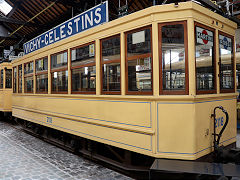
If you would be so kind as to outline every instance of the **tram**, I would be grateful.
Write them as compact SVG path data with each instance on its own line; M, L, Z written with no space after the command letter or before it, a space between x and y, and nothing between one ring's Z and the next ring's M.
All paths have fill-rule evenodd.
M12 111L12 66L10 62L2 62L0 65L0 101L0 111L4 113L6 115L10 115Z
M151 158L161 158L187 160L197 160L210 154L214 151L213 142L213 131L219 132L224 125L227 117L218 109L215 121L212 116L215 107L221 106L228 112L229 121L219 143L224 146L233 146L236 142L237 129L236 124L236 60L234 42L235 31L237 27L236 23L193 2L184 2L179 3L153 6L106 23L97 26L34 51L12 62L13 74L12 116L24 120L25 124L29 123L66 133L87 141L93 141L97 143L98 151L102 151L103 146L108 146L112 148L111 152L118 148L127 152L141 154ZM114 155L118 159L125 159L127 164L133 164L137 159L135 155L122 155L119 150L115 150Z

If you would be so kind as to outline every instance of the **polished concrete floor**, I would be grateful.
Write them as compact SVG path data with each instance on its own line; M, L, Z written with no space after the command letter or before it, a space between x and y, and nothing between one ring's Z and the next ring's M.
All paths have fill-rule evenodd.
M100 165L94 164L94 163L54 146L34 137L23 132L3 122L0 122L0 180L115 180L113 179L122 180L126 180L130 178L106 168Z

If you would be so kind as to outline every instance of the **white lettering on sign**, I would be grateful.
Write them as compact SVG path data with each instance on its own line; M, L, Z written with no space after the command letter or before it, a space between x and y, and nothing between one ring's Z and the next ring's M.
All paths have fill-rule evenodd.
M214 38L213 32L206 29L200 28L201 27L196 27L196 35L197 43L199 43L205 45L213 46Z
M74 35L83 31L101 24L109 21L108 16L108 1L106 1L94 7L83 13L78 15L63 23L44 33L33 39L29 41L24 44L24 50L25 54L27 54L44 47L61 40Z

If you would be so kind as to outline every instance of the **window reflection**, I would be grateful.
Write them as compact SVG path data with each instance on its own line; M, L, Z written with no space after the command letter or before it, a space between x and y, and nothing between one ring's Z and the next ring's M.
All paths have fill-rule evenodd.
M96 85L96 67L94 66L90 67L85 67L74 69L72 71L72 90L73 92L82 91L95 91Z
M63 91L67 92L68 90L68 71L59 71L61 72L56 72L52 73L52 91L57 93L60 92L65 92Z
M6 69L5 72L6 77L5 80L6 78L5 84L6 82L5 87L6 88L12 88L12 70L10 69Z
M108 64L104 64L102 68L103 76L103 91L120 91L120 81L121 83L120 74L120 63L112 63Z
M105 40L101 40L102 46L102 91L106 93L111 94L113 91L118 92L120 93L121 89L120 82L121 82L120 65L120 37L118 34L117 36L111 37Z
M67 93L68 91L68 79L67 62L67 52L62 52L58 54L51 55L51 70L52 90L53 93Z
M142 30L127 34L127 66L128 72L127 70L128 80L128 92L137 92L141 94L148 93L146 94L152 93L152 59L151 54L152 50L151 39L151 28L146 28Z
M15 66L13 69L13 93L16 93L17 91L17 69Z
M151 74L152 76L151 69L151 58L149 57L145 58L141 58L134 60L128 62L128 90L131 91L148 91L152 90L152 79Z
M67 66L67 52L62 52L64 53L61 53L54 55L51 56L51 69L53 69L61 67Z
M233 58L233 42L232 38L220 34L219 37L219 45L220 61L220 88L223 89L234 89L234 83Z
M39 74L41 75L36 75L36 92L39 93L47 93L48 91L48 74Z
M72 83L72 92L75 93L88 93L93 94L96 90L96 77L95 56L95 43L89 43L73 49L71 51L71 63Z
M0 74L1 75L0 82L0 87L2 90L3 86L3 69L1 69Z
M22 93L22 65L19 65L18 68L18 93Z
M174 25L168 25L162 26L162 58L162 70L163 90L184 90L185 88L185 55L184 34L184 28L183 24L178 24Z
M196 39L195 37L196 43L196 65L197 85L197 90L214 90L215 88L215 80L214 82L215 77L214 72L215 74L214 55L214 32L204 28L196 26Z
M44 58L39 59L35 61L36 78L36 93L47 93L48 91L48 73L47 75L48 71L48 57L44 57Z
M25 77L24 79L24 83L25 89L23 90L27 93L32 93L33 91L33 76L28 76L30 77Z

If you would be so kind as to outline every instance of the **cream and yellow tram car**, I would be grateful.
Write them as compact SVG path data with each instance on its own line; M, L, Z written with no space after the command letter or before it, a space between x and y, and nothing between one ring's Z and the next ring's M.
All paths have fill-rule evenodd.
M234 36L237 25L231 21L193 2L184 2L177 5L173 4L154 6L98 26L30 53L12 62L14 74L12 112L15 117L92 140L149 156L160 158L195 160L213 151L213 118L211 117L214 107L221 105L229 112L229 123L220 142L224 145L229 145L236 142L236 100L234 42ZM217 131L224 124L225 116L218 111L216 123Z
M12 66L10 62L2 62L0 65L0 111L5 113L11 113L12 109Z

